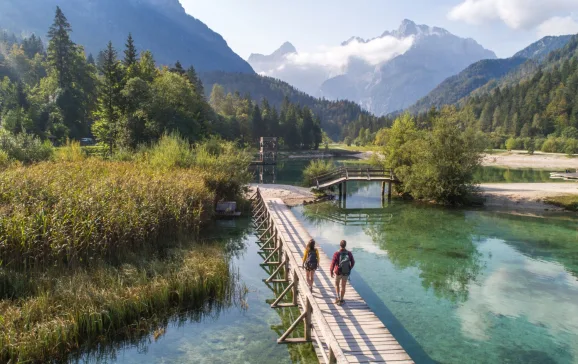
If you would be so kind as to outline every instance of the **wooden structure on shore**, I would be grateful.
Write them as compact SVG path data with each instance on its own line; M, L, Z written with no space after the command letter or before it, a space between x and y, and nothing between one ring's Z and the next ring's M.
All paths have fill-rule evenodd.
M577 181L578 183L578 169L573 172L569 171L568 169L565 173L559 172L554 172L550 174L550 178L553 179L560 179L572 181Z
M352 168L342 167L329 172L315 177L316 186L310 186L319 190L327 189L336 185L339 186L339 197L345 199L347 196L347 181L382 181L382 186L382 198L385 194L386 183L388 187L388 199L391 200L392 184L399 182L394 175L392 170L373 168Z
M335 296L334 284L329 272L330 258L320 250L320 260L315 282L314 291L310 291L306 282L306 274L301 264L306 244L311 237L281 199L263 199L258 188L253 200L253 216L261 250L266 253L263 265L271 266L275 269L265 282L286 284L285 288L271 305L271 308L298 307L301 313L278 340L278 344L312 342L320 362L334 363L394 362L398 364L409 364L414 362L385 326L371 310L364 300L348 282L345 303L341 306L333 303ZM294 332L303 323L303 336L295 337Z

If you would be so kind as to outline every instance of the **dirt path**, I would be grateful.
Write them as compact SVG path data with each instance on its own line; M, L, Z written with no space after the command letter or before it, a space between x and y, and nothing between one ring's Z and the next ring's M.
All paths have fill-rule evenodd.
M313 201L315 198L314 194L307 188L288 185L274 184L250 184L251 191L250 194L253 194L258 186L264 198L280 198L289 206L294 206Z
M483 160L483 166L490 166L514 168L523 168L546 169L556 170L573 169L578 169L578 158L575 157L571 158L562 154L549 154L537 153L533 155L514 153L505 153L501 154L496 154L486 155Z

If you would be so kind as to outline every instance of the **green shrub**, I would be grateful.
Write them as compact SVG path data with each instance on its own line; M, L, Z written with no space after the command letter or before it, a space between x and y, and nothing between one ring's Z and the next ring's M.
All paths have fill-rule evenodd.
M183 168L191 167L194 163L194 153L190 144L187 140L181 137L177 134L164 134L161 138L155 145L151 147L147 154L147 159L150 165L156 168L162 169Z
M577 153L578 153L578 140L574 139L567 139L564 146L564 153L571 156Z
M541 151L547 153L555 153L559 152L559 143L556 137L548 137L544 142L541 147Z
M5 151L1 150L0 151L0 170L2 170L6 168L10 165L10 159L8 155Z
M517 149L517 144L518 146L517 140L514 138L512 137L508 139L505 144L506 148L509 151L513 151L511 150Z
M36 137L25 133L22 133L14 135L4 130L0 129L0 149L7 153L10 159L22 162L28 164L36 162L49 160L53 156L54 149L50 142L47 141L43 142Z
M546 140L545 138L537 138L535 139L534 140L534 146L535 150L542 150L542 147L544 143Z
M319 159L317 160L312 160L303 172L303 182L305 186L310 187L316 185L316 177L323 174L333 171L336 168L332 160L327 160Z

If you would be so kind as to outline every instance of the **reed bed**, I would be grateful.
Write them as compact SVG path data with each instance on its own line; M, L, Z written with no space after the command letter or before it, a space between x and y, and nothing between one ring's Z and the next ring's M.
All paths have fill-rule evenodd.
M227 258L220 247L198 246L188 250L176 249L165 259L154 259L135 264L124 264L116 268L105 264L86 270L78 270L74 273L50 276L42 275L42 279L49 288L33 297L0 301L0 362L41 362L63 360L73 351L106 342L111 338L125 338L146 335L163 323L167 314L177 309L207 309L212 305L230 305L235 294L236 281Z
M5 268L19 267L27 269L56 264L77 265L96 256L113 257L175 235L180 231L194 231L211 217L215 195L205 183L205 172L193 169L163 170L151 168L139 163L111 162L91 158L80 162L47 162L25 167L19 167L6 170L0 176L0 260Z
M90 155L74 141L50 154L50 161L25 163L8 152L0 153L0 301L0 362L52 362L64 360L78 349L120 338L141 337L157 329L172 311L189 308L199 313L208 307L230 304L234 289L235 276L228 264L229 259L223 247L197 246L194 241L202 240L201 228L212 219L215 202L222 199L238 200L250 176L247 170L251 157L230 142L211 140L193 147L176 135L166 135L155 145L105 159ZM174 243L187 236L187 247Z

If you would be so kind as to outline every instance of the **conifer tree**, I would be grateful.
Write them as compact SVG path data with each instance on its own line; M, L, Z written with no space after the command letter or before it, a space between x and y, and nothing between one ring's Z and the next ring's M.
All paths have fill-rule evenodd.
M98 92L98 110L96 114L97 120L93 126L93 132L98 139L104 142L109 146L109 150L111 154L114 146L118 131L118 125L120 114L122 84L122 78L121 65L117 58L117 53L110 41L107 48L103 53L104 62L100 70L102 77L101 83Z
M67 19L60 8L57 5L54 21L48 32L49 41L48 52L48 61L50 66L56 75L59 87L64 89L71 86L73 79L73 70L74 54L76 50L76 45L70 40L70 33L72 29Z
M125 46L123 64L125 69L126 75L127 80L138 76L138 62L139 62L137 50L134 43L134 40L131 33L129 33Z

